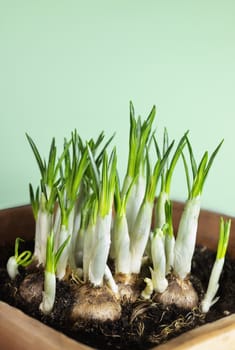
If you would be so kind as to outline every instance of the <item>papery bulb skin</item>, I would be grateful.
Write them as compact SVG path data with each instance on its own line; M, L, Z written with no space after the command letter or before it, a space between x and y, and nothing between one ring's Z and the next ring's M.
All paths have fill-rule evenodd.
M92 321L96 321L102 323L108 321L113 321L118 320L121 316L121 307L120 302L111 290L111 289L106 286L98 287L94 287L88 283L77 288L76 289L74 294L75 302L72 308L70 318L73 324L74 323L82 321L84 323Z
M190 310L198 306L199 301L198 299L198 295L191 282L188 278L182 280L174 276L171 276L168 285L167 289L162 293L156 293L154 297L153 298L154 301L157 301L161 303L166 306L174 304L178 307L183 309Z

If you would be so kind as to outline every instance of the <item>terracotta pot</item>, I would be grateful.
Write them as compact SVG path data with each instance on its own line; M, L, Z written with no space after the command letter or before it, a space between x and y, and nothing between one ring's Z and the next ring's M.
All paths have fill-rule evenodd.
M33 350L45 349L56 350L64 349L69 350L83 350L91 348L79 343L60 333L44 325L38 321L26 315L22 312L0 301L0 349L5 350ZM157 350L177 349L206 350L210 348L214 350L229 349L235 349L235 314L217 321L203 326L183 334L163 345L156 347ZM17 236L27 239L32 238L34 233L34 221L30 205L10 209L0 210L0 244L3 245L9 242L13 242ZM218 236L220 214L202 210L200 216L198 232L198 243L203 244L212 249L216 249ZM231 256L235 258L235 217L232 220L232 229L228 252ZM177 228L183 206L181 203L174 203L174 224Z

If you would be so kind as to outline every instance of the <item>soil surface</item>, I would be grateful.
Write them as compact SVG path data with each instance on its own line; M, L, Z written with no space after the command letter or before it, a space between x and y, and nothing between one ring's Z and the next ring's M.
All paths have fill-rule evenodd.
M21 290L22 281L30 284L29 280L32 278L38 280L39 292L43 285L43 272L38 269L34 266L26 269L20 269L20 273L14 282L10 280L5 268L8 257L13 255L13 247L0 247L0 299L20 309L44 323L52 327L81 342L97 349L111 350L122 349L140 349L145 350L158 345L191 329L227 316L235 312L235 305L234 301L235 289L235 261L226 258L224 267L220 282L220 287L218 293L220 297L219 301L211 308L207 315L202 314L198 308L196 308L190 311L177 308L174 305L167 308L160 304L155 302L138 300L133 304L127 302L122 305L122 316L118 321L112 322L108 321L102 324L95 322L87 323L77 322L75 327L69 319L71 307L74 303L73 291L76 286L75 281L65 282L57 282L56 300L52 314L45 316L39 310L39 305L41 301L41 292L29 297L32 298L26 302L25 296ZM192 266L192 276L191 280L199 295L199 299L203 296L203 292L206 290L210 274L215 258L215 254L203 247L197 247L194 256ZM32 242L26 242L22 249L31 248Z

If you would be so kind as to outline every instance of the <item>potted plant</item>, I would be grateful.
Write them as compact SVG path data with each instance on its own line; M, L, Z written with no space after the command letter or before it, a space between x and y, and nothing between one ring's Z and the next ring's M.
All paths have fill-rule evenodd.
M15 251L7 260L8 281L2 285L2 294L7 293L16 305L28 310L51 326L53 319L61 318L58 329L65 329L65 323L71 325L71 336L80 333L82 341L87 332L101 343L88 342L93 347L104 348L125 346L125 339L114 341L125 331L128 346L152 348L170 338L169 334L180 334L184 330L204 323L209 309L217 301L216 294L229 238L231 220L216 213L201 211L199 225L200 199L206 178L222 143L220 143L210 157L205 153L197 166L187 131L175 147L173 142L169 143L168 134L164 132L162 150L152 130L155 113L154 106L145 122L135 118L133 104L130 108L130 129L128 166L122 187L118 178L116 149L108 156L106 149L112 140L112 136L98 153L104 137L102 132L96 141L92 139L84 143L75 130L69 141L65 140L62 154L57 158L55 140L52 140L48 161L43 160L33 140L27 135L28 140L35 156L41 173L41 184L35 191L30 184L31 206L2 210L0 214L1 232L9 234L6 238L3 234L1 245L15 242ZM186 346L207 346L217 333L217 345L222 338L218 328L231 335L233 319L233 315L188 332L158 347L159 349ZM0 320L2 329L8 324L18 335L15 341L7 331L0 337L4 348L19 348L22 336L19 326L30 332L39 322L6 304L0 303L0 315L7 313L8 318L1 316ZM207 282L208 288L203 287L200 278L194 279L192 260L197 239L197 244L218 251L210 262L212 272ZM39 331L51 333L46 337L38 333L33 341L42 347L59 349L61 344L67 348L81 349L86 347L40 323ZM171 202L170 197L171 179L179 158L183 159L187 181L188 197L186 204ZM19 251L20 239L34 240L34 246L31 252L27 250ZM234 235L231 231L229 253L233 258ZM158 332L147 330L158 323L160 327ZM155 160L151 158L150 146L154 144ZM174 314L165 326L165 316L169 313ZM193 171L191 178L188 163ZM102 338L109 343L102 345ZM111 334L103 337L111 328ZM228 345L232 338L227 336ZM58 295L61 289L65 295ZM189 161L185 154L188 149ZM98 336L93 333L97 328ZM30 334L25 340L30 341ZM224 314L231 312L225 309ZM27 348L24 341L23 348Z
M48 348L57 350L66 348L72 350L89 349L90 347L86 346L71 339L57 331L52 329L15 308L1 301L0 304L0 340L1 348L5 350L12 349L22 350L34 348L34 350ZM214 349L221 349L221 347L232 349L234 345L235 333L235 315L232 314L214 322L207 324L183 334L165 344L156 347L156 349L207 349L211 346ZM16 237L20 236L25 239L31 239L34 234L34 221L31 206L23 206L0 211L0 229L1 245L6 245L10 242L14 242ZM202 210L200 215L198 231L198 243L205 245L211 249L215 249L217 244L217 236L220 214L212 212L206 210ZM228 250L228 254L234 258L235 244L234 219L232 219L232 228ZM182 203L174 202L174 219L175 227L177 227L183 207Z

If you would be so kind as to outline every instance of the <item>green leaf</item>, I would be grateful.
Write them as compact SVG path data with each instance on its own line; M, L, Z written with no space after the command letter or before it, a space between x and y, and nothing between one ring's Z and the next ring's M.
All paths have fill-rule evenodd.
M94 194L90 196L89 201L90 204L89 205L90 212L89 219L89 224L93 226L94 225L96 224L98 212L99 202L97 197Z
M95 192L97 197L99 196L100 188L100 176L98 168L95 161L94 157L90 148L88 144L87 143L88 156L89 154L90 162L91 176L93 180L94 188L93 188Z
M154 135L153 136L154 144L158 160L159 159L163 158L162 157L160 149L157 141ZM163 171L161 173L161 191L165 190L164 189L165 183L165 169L163 169ZM164 146L163 149L163 154L165 153ZM165 136L165 133L164 134ZM165 144L165 141L164 142Z
M30 136L26 133L26 136L31 147L37 162L41 173L41 176L44 177L45 171L45 165L36 146L34 142Z
M69 148L72 142L72 139L64 145L64 149L57 162L55 167L54 174L54 182L56 179L56 177L61 167L63 161L66 156L69 152Z
M193 176L193 178L195 178L197 173L197 167L193 152L191 144L187 136L186 138L188 147L190 158L192 170Z
M54 210L57 197L57 187L54 185L51 189L49 198L47 200L45 204L46 209L49 213L53 214Z
M113 139L115 135L115 132L108 140L103 147L96 159L96 164L99 166L101 164L102 158L104 152L107 148L109 144L110 144ZM96 150L99 145L99 143L97 144L96 142L95 147Z
M135 175L135 168L137 152L137 141L136 137L137 131L136 133L137 127L136 121L134 117L134 112L133 105L130 105L130 122L129 141L129 145L128 164L127 173L130 177L134 177Z
M58 263L59 260L63 251L68 243L70 239L70 234L67 238L61 245L57 251L54 257L54 267L55 271L56 271Z
M24 240L18 237L17 237L15 241L14 255L17 265L20 266L26 267L27 266L32 262L32 252L28 250L24 251L20 254L19 253L19 246L20 242L24 242Z
M212 154L210 158L207 166L205 170L204 178L206 179L207 176L210 169L217 154L224 141L223 139L216 148Z
M68 243L70 239L70 236L67 237L67 238L61 245L57 251L56 253L54 250L54 234L52 230L49 236L48 234L47 240L46 255L46 264L45 271L55 274L59 259L64 249Z
M216 259L220 259L224 258L227 250L229 240L231 225L231 219L224 221L224 220L221 216L220 221L220 227L219 240L218 244L217 251Z
M220 143L216 148L208 161L208 152L206 151L203 156L198 167L197 167L190 142L189 141L187 137L187 142L190 156L190 160L193 174L193 183L191 188L190 186L189 175L187 163L185 158L183 154L182 153L183 157L186 175L188 188L189 196L189 198L194 198L201 194L206 179L209 171L216 156L223 142L223 139Z
M75 200L77 195L78 189L81 183L83 177L87 168L88 164L88 149L86 149L82 156L82 157L79 162L78 167L75 168L75 172L72 186L71 195L73 201Z
M117 159L116 148L114 148L111 154L109 161L109 170L110 168L109 175L109 189L108 187L109 194L108 192L109 198L109 207L111 204L114 192L116 179L117 171Z
M165 233L172 237L173 235L174 237L173 221L172 208L172 204L170 200L167 200L165 204L165 209L166 219L167 227Z
M30 200L34 217L35 221L37 219L39 208L40 203L39 196L39 187L37 187L36 192L34 197L34 191L32 185L33 184L29 184L29 188Z
M151 133L152 124L155 117L156 110L154 105L147 119L142 123L140 116L135 120L134 108L132 103L130 103L130 123L129 142L129 146L128 163L126 176L128 176L132 178L136 176L140 171L142 166L145 159L144 153L150 137Z
M24 240L18 237L17 237L15 241L14 254L14 256L17 260L18 255L19 247L20 242L24 242Z
M164 155L167 150L169 146L169 138L167 128L164 128L163 141L163 153Z
M48 235L47 239L46 252L46 260L45 271L55 274L55 261L54 256L55 258L54 249L54 235L53 231Z
M163 156L162 159L158 159L154 167L152 174L151 173L151 172L148 153L147 156L147 177L146 175L147 183L146 188L145 199L143 200L147 200L151 202L154 200L155 196L156 189L159 178L164 168L172 148L174 144L174 140L172 142Z
M103 217L107 214L108 210L108 168L108 157L106 151L105 151L103 155L102 170L102 176L100 192L99 205L99 211L102 217Z
M191 193L191 197L194 198L201 194L203 185L205 178L205 171L207 163L208 157L208 152L206 151L203 156L199 165L197 173L195 178L194 181Z
M68 227L68 213L66 203L65 204L66 199L64 197L64 188L60 190L58 189L57 188L57 193L58 201L61 213L61 224L65 226L66 227Z
M189 171L186 159L183 153L183 151L181 154L183 161L185 171L186 177L187 186L188 192L188 198L190 198L191 189L191 185Z
M17 257L16 261L19 266L27 267L28 266L32 263L33 258L32 257L32 252L28 250L27 250L23 252Z
M51 187L53 186L54 178L55 178L54 167L55 169L56 153L55 138L53 138L51 144L48 160L48 164L47 165L45 182L47 184Z
M151 133L152 124L155 117L156 111L156 109L154 105L146 121L141 125L141 121L139 118L139 129L137 147L135 170L135 174L139 173L140 166L143 161L144 157L144 153L149 140Z
M183 148L184 148L186 143L186 139L188 130L180 140L178 144L174 154L170 163L170 165L166 173L165 180L165 192L169 194L170 192L170 188L172 177L174 170L179 158L182 153Z

